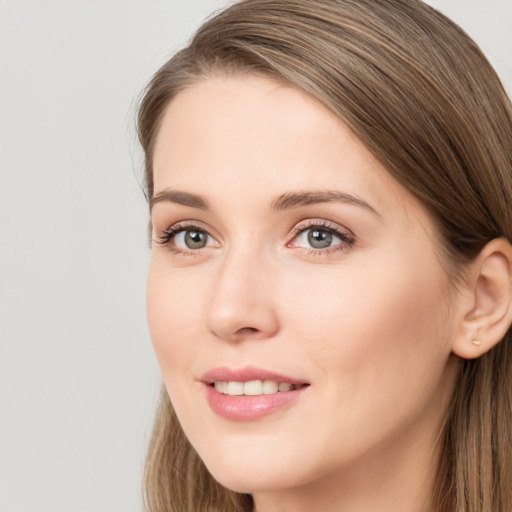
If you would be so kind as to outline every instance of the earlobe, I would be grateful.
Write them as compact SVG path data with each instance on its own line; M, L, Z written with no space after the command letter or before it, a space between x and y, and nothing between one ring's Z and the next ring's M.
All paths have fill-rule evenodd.
M483 248L479 255L470 265L467 286L463 292L468 298L466 309L463 313L461 328L453 341L452 352L465 359L477 358L495 346L504 337L512 322L512 246L505 238L498 238L491 241Z

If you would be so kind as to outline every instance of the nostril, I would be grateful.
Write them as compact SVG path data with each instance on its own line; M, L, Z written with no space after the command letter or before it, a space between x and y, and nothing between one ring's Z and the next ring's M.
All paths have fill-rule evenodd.
M249 327L245 327L240 329L236 332L239 333L237 334L248 335L260 332L259 331L257 328Z

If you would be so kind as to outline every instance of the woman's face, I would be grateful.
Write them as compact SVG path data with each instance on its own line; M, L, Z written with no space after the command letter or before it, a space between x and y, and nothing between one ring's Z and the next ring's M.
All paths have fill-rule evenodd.
M332 113L300 91L263 77L210 78L181 92L168 107L157 137L154 155L154 197L152 201L153 246L148 285L148 315L151 334L165 384L186 435L215 478L231 489L255 493L313 486L341 476L403 472L406 479L428 468L455 374L450 361L454 319L452 286L437 257L433 224L421 205L385 171L370 153Z

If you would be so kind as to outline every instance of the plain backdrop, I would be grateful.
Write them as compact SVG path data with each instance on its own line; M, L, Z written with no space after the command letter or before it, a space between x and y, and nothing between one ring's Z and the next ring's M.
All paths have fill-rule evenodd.
M140 91L153 72L185 42L204 17L229 2L217 0L0 0L0 265L0 512L135 512L141 510L141 473L160 381L146 326L144 296L149 251L146 238L147 208L139 185L143 167L134 131L135 108ZM512 92L512 0L431 0L433 4L457 21L479 42L499 72L508 90Z

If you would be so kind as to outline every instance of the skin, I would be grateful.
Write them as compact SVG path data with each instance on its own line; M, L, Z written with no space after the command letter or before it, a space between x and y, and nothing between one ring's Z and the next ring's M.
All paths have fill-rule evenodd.
M458 296L439 259L432 220L416 199L395 181L340 120L313 99L298 90L262 77L239 76L227 78L210 78L182 91L168 106L156 140L154 164L155 200L152 208L153 246L147 290L148 319L153 343L166 386L185 433L215 478L230 489L253 494L258 512L286 511L401 512L428 511L438 453L436 445L458 369L451 347L462 315ZM311 384L298 401L256 421L236 422L218 416L208 405L200 376L215 367L241 368L250 365L298 378ZM334 200L273 211L270 203L284 193L339 191L367 204ZM307 230L298 236L294 230L320 224L341 231L328 248L312 249ZM183 231L163 244L164 231L177 224L184 230L192 224L208 234L205 248L187 248ZM209 208L180 204L161 195L173 190L201 196Z

